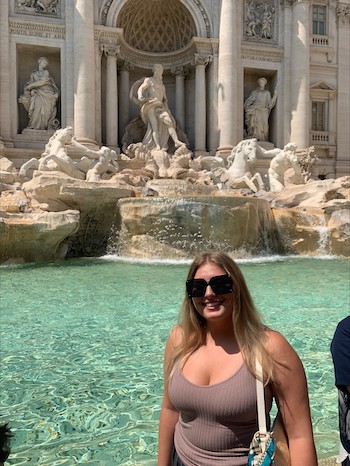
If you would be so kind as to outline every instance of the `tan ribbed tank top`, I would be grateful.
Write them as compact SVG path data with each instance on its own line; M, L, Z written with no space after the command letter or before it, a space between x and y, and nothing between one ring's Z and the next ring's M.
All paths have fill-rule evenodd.
M250 442L254 434L258 430L257 419L257 403L255 379L244 363L233 376L222 382L213 385L203 386L196 385L190 382L183 376L182 371L177 368L170 379L169 384L169 394L171 402L180 413L180 417L175 429L174 444L179 457L186 466L231 466L246 465ZM270 388L265 388L265 395L266 412L269 413L272 405L272 394Z

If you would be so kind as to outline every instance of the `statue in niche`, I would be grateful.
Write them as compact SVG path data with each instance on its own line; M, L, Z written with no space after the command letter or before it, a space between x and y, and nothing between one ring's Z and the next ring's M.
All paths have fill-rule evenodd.
M54 79L50 76L49 72L46 68L48 64L48 60L44 57L40 57L38 60L38 69L32 72L29 80L24 87L24 93L19 98L19 103L22 103L28 113L29 118L28 129L41 130L56 130L59 125L59 121L56 117L57 113L57 102L59 95L59 90L56 85Z
M130 97L132 101L140 106L140 117L147 127L142 143L149 149L167 150L169 137L173 139L176 148L187 145L179 139L176 130L176 122L170 111L168 104L165 87L163 83L163 67L160 63L153 66L153 76L140 79L132 86L130 93Z
M273 25L275 14L275 7L268 2L267 0L263 3L256 4L254 0L247 2L246 12L246 16L245 35L249 38L253 38L258 40L263 39L273 39Z
M252 91L250 95L244 103L245 117L245 121L247 129L247 134L249 138L255 138L260 141L268 141L269 126L268 122L271 109L275 106L277 98L277 86L272 97L269 91L265 89L268 80L264 77L258 78L258 88Z

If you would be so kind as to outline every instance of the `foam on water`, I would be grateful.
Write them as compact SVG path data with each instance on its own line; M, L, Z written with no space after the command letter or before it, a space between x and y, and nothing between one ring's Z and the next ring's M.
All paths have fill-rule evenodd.
M14 431L13 451L8 464L19 465L73 465L79 463L94 465L154 465L156 460L158 420L162 393L162 367L163 349L170 329L176 322L183 293L188 260L153 262L106 257L98 259L73 260L49 264L31 264L1 268L2 297L1 338L2 361L0 392L0 423L9 421ZM325 258L319 259L264 257L247 261L239 261L254 298L267 324L283 333L298 352L304 364L308 378L315 435L319 457L325 457L337 454L337 401L329 345L337 322L347 315L349 307L349 264L345 260Z

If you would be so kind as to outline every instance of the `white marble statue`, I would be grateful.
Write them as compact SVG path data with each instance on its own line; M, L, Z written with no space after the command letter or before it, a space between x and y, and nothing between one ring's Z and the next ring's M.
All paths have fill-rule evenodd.
M71 177L92 182L100 181L102 177L105 173L118 173L118 166L115 160L116 156L116 152L103 145L99 150L92 150L81 144L74 137L72 127L68 127L57 130L47 143L44 151L39 159L33 158L23 164L19 173L21 177L27 177L28 169L36 169L40 171L60 171ZM77 149L81 150L84 155L78 161L73 161L69 156L67 152L67 145L71 145Z
M264 189L264 184L261 175L256 171L253 175L254 168L253 163L256 159L257 152L259 151L259 147L255 138L254 138L241 141L233 148L230 155L227 160L228 164L227 172L229 185L233 188L242 188L246 187L250 189L254 192Z
M277 98L277 92L276 87L272 98L269 91L265 89L267 83L267 79L263 77L258 79L258 88L252 91L250 95L244 103L245 117L245 121L247 129L247 134L249 138L255 138L260 141L268 141L269 125L269 116L272 108L275 106Z
M92 150L84 146L76 141L75 138L72 138L72 143L76 148L80 148L86 156L82 157L77 164L78 168L86 173L86 181L92 182L101 181L102 178L107 172L112 173L118 173L119 170L117 162L115 160L117 156L116 152L108 147L104 146L97 150Z
M140 115L147 128L142 142L148 149L167 150L169 137L173 139L176 148L186 144L179 140L176 130L176 122L169 109L165 88L162 77L163 73L163 66L159 64L155 64L153 70L153 76L140 79L132 86L130 93L131 100L140 106Z
M46 68L48 64L48 60L44 57L40 57L38 60L38 69L32 72L29 80L24 87L24 93L19 98L19 102L23 104L28 113L29 118L28 129L41 130L54 130L58 128L59 122L56 117L57 113L57 100L59 96L59 91L53 79Z
M296 154L297 146L295 143L291 142L284 146L284 149L279 151L273 158L270 163L270 166L268 170L268 175L270 187L270 191L282 191L285 187L285 175L288 169L292 168L296 175L301 175L302 170L300 165Z
M315 151L315 146L310 146L309 148L303 149L297 151L298 162L301 167L302 173L303 178L305 183L311 179L313 168L317 164L319 160L318 156L314 153Z
M60 171L74 178L85 180L85 173L78 168L75 162L68 156L66 146L67 144L76 143L73 139L73 128L69 126L65 128L57 130L49 140L45 147L44 151L39 159L33 158L26 162L21 166L19 174L23 177L27 177L28 170L33 168L42 171Z

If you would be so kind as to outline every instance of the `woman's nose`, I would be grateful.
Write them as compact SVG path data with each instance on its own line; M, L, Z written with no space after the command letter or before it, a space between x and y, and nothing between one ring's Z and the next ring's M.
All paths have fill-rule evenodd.
M215 294L210 285L208 284L207 283L205 294L205 296L210 296L214 294Z

